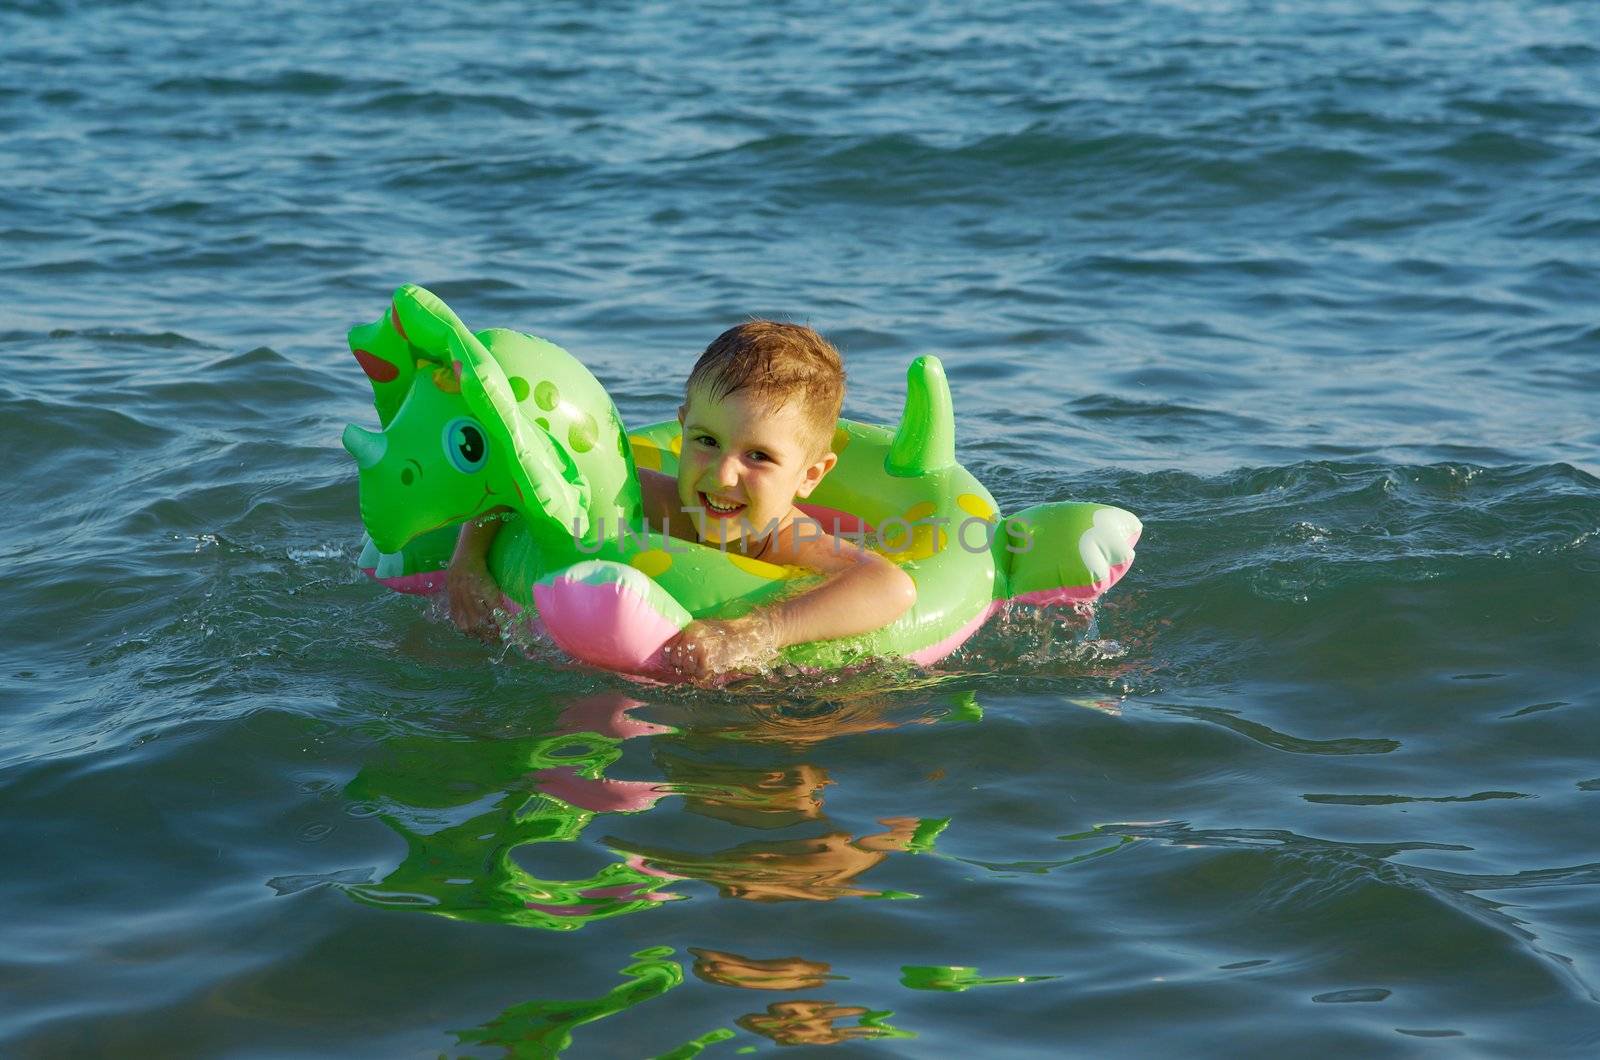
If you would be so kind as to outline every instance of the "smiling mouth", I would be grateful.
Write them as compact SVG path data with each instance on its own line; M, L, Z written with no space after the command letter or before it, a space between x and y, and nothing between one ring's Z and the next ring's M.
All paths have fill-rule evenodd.
M731 518L744 510L746 505L742 503L737 503L729 505L713 501L706 493L700 492L698 496L706 513L714 518L723 519Z

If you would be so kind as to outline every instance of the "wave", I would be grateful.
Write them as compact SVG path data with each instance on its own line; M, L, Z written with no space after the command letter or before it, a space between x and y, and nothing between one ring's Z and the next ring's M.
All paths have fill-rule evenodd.
M405 86L405 81L364 77L352 77L342 74L308 70L284 70L258 77L210 75L185 75L167 78L155 82L151 87L155 92L206 97L237 95L280 95L316 98L332 97L355 90L368 90L384 87L399 89Z

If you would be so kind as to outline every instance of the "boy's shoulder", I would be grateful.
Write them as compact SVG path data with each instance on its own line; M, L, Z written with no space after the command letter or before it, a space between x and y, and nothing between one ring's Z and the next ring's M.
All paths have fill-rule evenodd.
M647 522L654 527L666 526L670 535L694 540L694 529L678 502L677 485L676 479L661 472L640 468L637 473L640 486L642 511Z

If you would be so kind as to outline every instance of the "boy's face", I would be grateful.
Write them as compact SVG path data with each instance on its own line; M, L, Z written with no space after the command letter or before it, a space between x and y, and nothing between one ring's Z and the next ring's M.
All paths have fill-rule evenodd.
M792 403L775 410L743 391L715 400L697 388L678 412L684 433L677 481L679 503L686 509L704 509L690 512L701 540L709 544L731 543L750 533L759 537L773 522L782 523L793 511L795 498L808 496L837 459L834 453L814 454L809 426Z

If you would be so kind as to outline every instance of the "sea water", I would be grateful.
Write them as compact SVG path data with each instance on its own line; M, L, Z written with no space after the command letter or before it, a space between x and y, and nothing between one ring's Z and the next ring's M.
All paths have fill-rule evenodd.
M732 1056L750 1052L895 1057L1084 1055L1592 1056L1600 1047L1600 340L1600 11L1586 3L1428 0L837 4L117 2L26 0L0 6L0 547L6 582L0 655L0 1051L11 1056ZM670 417L692 358L721 329L756 314L811 322L845 351L852 418L894 423L911 357L941 356L958 406L958 454L1008 510L1067 497L1118 503L1145 520L1137 563L1093 611L1009 614L939 667L787 679L717 694L646 688L567 665L548 645L466 640L431 606L361 578L355 464L337 445L344 423L375 424L369 389L342 338L408 280L432 288L469 322L547 335L591 364L632 424Z

